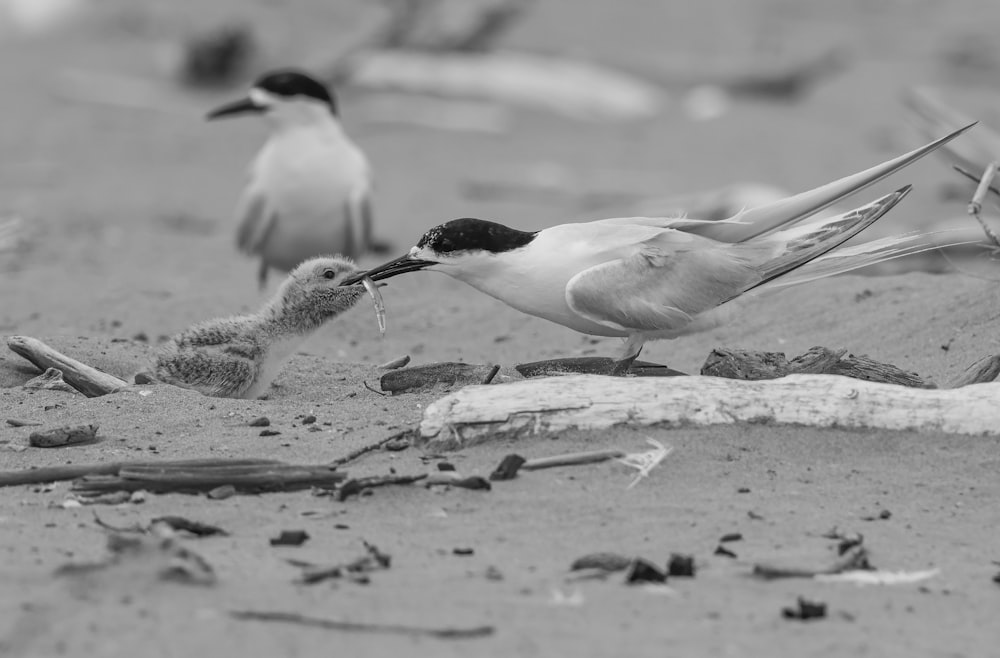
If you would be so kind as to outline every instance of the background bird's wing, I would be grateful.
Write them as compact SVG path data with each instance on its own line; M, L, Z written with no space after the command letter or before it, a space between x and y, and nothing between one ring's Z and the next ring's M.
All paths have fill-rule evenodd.
M271 207L262 191L251 185L241 198L237 210L239 221L236 236L237 245L241 251L250 254L258 253L277 220L277 215Z
M600 324L618 329L644 330L648 331L678 329L684 326L696 315L718 305L761 280L761 275L755 264L771 257L772 246L729 245L686 233L667 230L637 245L632 254L591 267L575 275L566 286L566 300L572 310L582 316Z
M371 246L373 241L372 230L372 214L371 196L366 188L351 195L345 203L345 211L348 222L350 238L349 242L352 256L356 258L362 256Z

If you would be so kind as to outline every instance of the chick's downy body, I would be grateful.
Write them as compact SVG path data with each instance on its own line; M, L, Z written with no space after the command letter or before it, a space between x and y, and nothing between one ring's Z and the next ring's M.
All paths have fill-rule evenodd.
M194 389L206 395L218 397L255 398L264 394L287 360L309 336L327 321L353 306L365 294L361 286L339 286L344 278L359 271L348 258L322 257L306 261L292 271L271 300L255 313L212 320L197 324L175 336L160 350L153 368L154 377L163 382Z

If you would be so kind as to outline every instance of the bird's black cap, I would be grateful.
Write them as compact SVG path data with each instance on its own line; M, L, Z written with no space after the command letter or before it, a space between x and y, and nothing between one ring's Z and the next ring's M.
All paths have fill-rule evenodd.
M321 101L327 104L334 115L339 114L335 96L328 87L314 78L302 71L294 69L281 69L264 74L255 81L253 86L278 96L289 98L300 96L310 98Z
M419 247L427 247L438 253L448 253L464 251L477 250L499 253L510 251L525 246L535 238L538 233L517 230L495 222L473 218L460 218L445 223L428 230L421 238L417 245Z

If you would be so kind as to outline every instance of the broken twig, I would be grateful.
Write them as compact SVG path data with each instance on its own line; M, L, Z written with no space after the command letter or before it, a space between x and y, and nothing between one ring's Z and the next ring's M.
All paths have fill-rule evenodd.
M379 440L371 444L366 445L354 450L343 457L338 458L329 463L333 467L338 467L354 461L364 455L381 449L392 442L410 438L411 435L415 434L415 430L408 429Z
M92 493L112 491L130 491L143 490L160 493L175 492L207 492L221 486L230 485L240 492L253 493L268 491L284 491L304 489L312 487L331 488L346 478L346 474L336 471L331 466L309 466L282 464L265 464L246 466L215 466L192 468L165 467L161 465L122 467L117 475L99 476L87 476L73 483L73 491L80 493Z
M37 484L59 481L71 480L87 476L118 475L122 468L152 466L184 468L261 465L274 465L283 463L274 460L256 459L195 459L191 460L116 462L101 464L86 464L39 468L16 471L0 472L0 487Z
M986 167L980 179L976 190L968 206L968 212L980 225L988 239L994 247L1000 248L1000 238L996 234L985 222L980 215L982 208L982 204L994 178L997 174L998 162L994 159Z
M290 623L331 630L405 635L431 637L442 639L470 639L491 636L496 631L493 626L429 628L392 624L353 622L305 616L297 613L246 610L242 611L231 611L230 614L234 619Z
M395 485L408 485L426 479L428 474L419 474L417 475L400 475L374 476L349 480L342 485L337 491L337 498L340 502L346 500L349 496L360 494L362 491L384 486Z
M520 466L521 470L531 471L555 467L579 465L598 463L614 459L622 458L627 455L624 451L613 449L571 453L527 460Z

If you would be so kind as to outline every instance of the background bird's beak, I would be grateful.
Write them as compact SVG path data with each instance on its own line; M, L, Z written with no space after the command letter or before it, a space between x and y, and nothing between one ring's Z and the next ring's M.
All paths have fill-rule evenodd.
M365 272L356 274L349 277L344 280L340 285L352 285L357 283L366 276L375 281L390 278L397 275L422 269L437 264L435 261L424 260L405 255Z
M250 113L259 113L264 112L268 107L255 103L251 98L247 97L221 106L213 110L206 115L206 119L210 120L226 116Z

